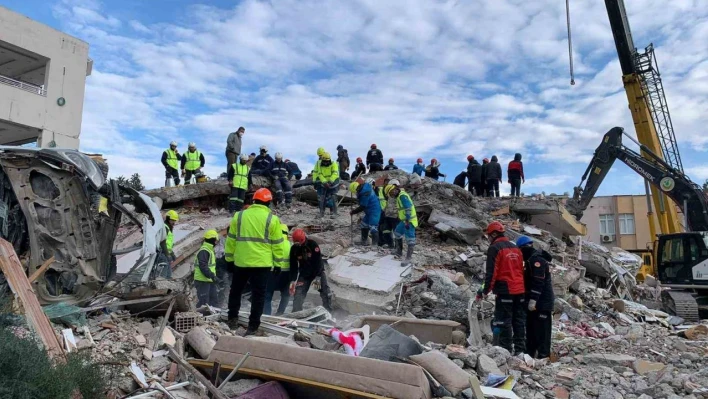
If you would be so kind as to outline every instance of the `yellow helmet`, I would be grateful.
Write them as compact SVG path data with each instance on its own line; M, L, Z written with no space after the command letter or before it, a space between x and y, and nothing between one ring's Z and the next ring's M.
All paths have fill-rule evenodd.
M289 232L289 229L287 225L281 223L281 225L282 233L287 236Z
M320 158L321 157L326 153L326 151L323 147L319 147L317 150L317 154Z
M349 185L349 191L354 194L356 193L357 189L360 185L356 180Z
M328 152L324 152L321 157L322 157L322 160L330 160L331 162L331 156Z
M395 188L397 187L393 185L387 185L384 189L384 193L386 196L390 196L391 191Z
M168 210L165 215L166 219L169 219L175 221L179 221L179 217L178 213L174 210Z
M216 230L212 229L208 230L204 233L204 239L209 239L218 238L218 233Z

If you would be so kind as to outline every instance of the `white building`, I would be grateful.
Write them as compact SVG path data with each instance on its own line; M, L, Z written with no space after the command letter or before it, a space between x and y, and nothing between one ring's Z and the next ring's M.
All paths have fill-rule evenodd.
M89 47L87 43L0 6L0 145L20 145L37 141L38 146L78 149L81 126L86 77L91 74L92 62L88 57Z

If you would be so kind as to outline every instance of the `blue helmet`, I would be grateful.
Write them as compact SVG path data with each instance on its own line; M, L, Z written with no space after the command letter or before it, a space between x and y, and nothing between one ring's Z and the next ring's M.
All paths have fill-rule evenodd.
M533 244L533 240L530 237L526 236L520 236L516 241L516 245L519 247L530 244Z

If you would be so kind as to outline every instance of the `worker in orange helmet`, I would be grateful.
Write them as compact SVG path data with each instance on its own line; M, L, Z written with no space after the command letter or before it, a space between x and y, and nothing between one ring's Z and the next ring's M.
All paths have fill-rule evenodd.
M319 290L321 299L324 307L331 312L332 308L332 295L325 272L321 251L319 245L313 240L308 238L304 230L300 229L295 229L292 234L293 242L290 252L290 295L294 296L293 305L293 313L302 310L304 301L311 286L314 281L319 278Z
M356 165L354 170L351 175L351 180L353 181L357 179L360 175L366 174L367 171L366 166L363 162L362 158L358 157L356 160Z
M384 171L395 170L399 169L394 163L394 158L390 158L388 161L388 165L384 167Z
M446 177L446 175L441 173L439 169L440 165L440 164L437 159L433 158L432 160L431 158L431 163L425 169L425 177L427 177L437 181L441 177Z
M505 236L505 227L497 220L488 225L486 231L490 244L487 254L486 268L484 285L478 290L476 300L479 301L491 291L496 295L494 319L492 325L494 345L501 346L515 355L525 353L526 347L525 327L526 321L525 287L524 274L524 259L521 250Z
M424 162L422 158L418 158L416 164L414 165L412 173L417 174L417 175L422 177L423 173L425 170Z
M241 304L241 296L247 283L251 284L251 308L248 326L245 335L252 335L256 334L260 325L260 319L264 309L267 285L272 268L278 267L279 260L286 257L282 243L286 238L283 234L280 219L270 211L270 205L273 199L272 193L267 188L261 188L254 193L252 205L247 209L235 213L231 221L225 245L225 258L233 275L229 300L228 323L230 328L237 329L239 312Z

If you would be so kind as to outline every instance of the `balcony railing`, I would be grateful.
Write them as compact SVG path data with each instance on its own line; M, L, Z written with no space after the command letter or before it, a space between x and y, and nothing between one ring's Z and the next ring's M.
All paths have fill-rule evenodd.
M3 84L15 87L22 90L40 95L46 97L46 91L43 87L24 82L18 81L14 79L1 75L0 76L0 84Z

